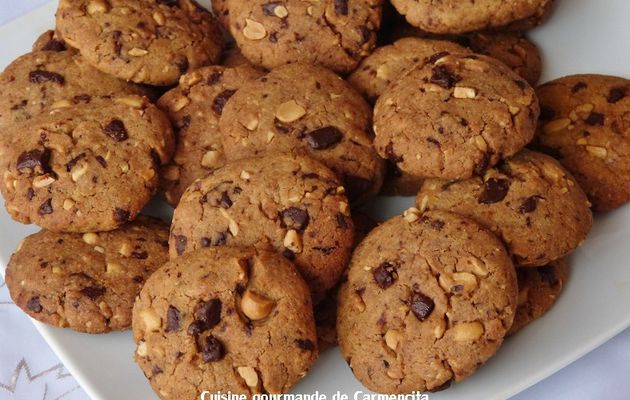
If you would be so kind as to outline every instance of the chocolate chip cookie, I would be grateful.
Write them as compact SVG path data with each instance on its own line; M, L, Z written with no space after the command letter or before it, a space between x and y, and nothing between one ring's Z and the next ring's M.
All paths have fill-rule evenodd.
M311 288L315 302L320 300L325 292L336 284L350 256L354 229L347 200L343 188L333 172L318 162L306 157L278 154L265 157L231 162L191 185L182 197L174 213L170 242L170 255L174 257L198 248L227 245L250 246L273 249L294 262Z
M243 53L252 63L270 69L284 64L295 63L318 64L340 73L354 70L362 58L368 55L374 47L381 18L381 0L329 0L310 2L299 0L288 0L283 2L264 0L249 1L231 0L224 4L229 12L229 24L231 33Z
M98 333L128 329L131 325L133 303L143 284L156 269L168 260L168 226L157 219L141 216L135 221L111 232L78 234L74 233L55 233L43 230L26 238L9 261L6 273L6 282L13 300L28 315L41 322L58 327L67 327L81 332Z
M136 360L160 398L177 399L194 399L203 391L251 395L258 393L285 393L306 374L318 355L316 332L308 287L290 262L276 253L246 248L224 247L198 250L168 262L149 279L142 290L133 310L133 325L134 339L137 344Z
M218 127L220 116L226 103L239 88L261 76L263 72L246 65L234 68L226 68L219 66L205 67L182 76L179 86L169 91L159 99L158 106L168 114L175 127L178 142L172 164L163 167L161 186L168 204L176 206L182 194L190 184L225 163L225 159Z
M364 200L377 193L382 183L383 163L374 150L370 130L370 108L363 98L338 76L324 68L302 64L292 64L277 68L262 78L241 88L225 106L220 121L223 145L228 161L245 158L270 152L302 152L322 162L338 174L351 201Z
M471 218L491 230L503 239L516 264L528 266L541 266L562 257L580 245L585 239L592 226L592 217L586 196L573 177L555 159L540 153L525 150L486 172L483 177L474 177L464 181L426 180L417 196L417 203L420 210L435 209L448 210Z
M423 66L413 69L400 79L392 83L378 99L374 111L375 146L379 154L397 165L401 170L416 176L452 179L465 179L475 174L480 175L504 158L515 154L533 138L539 113L539 106L534 91L528 83L500 62L486 56L476 55L447 55Z
M553 4L553 0L479 0L472 2L464 2L457 0L445 0L438 2L430 0L393 0L392 3L399 13L405 16L410 24L428 32L437 33L462 33L490 29L522 29L534 26L542 21Z
M508 334L511 335L519 331L528 324L544 315L556 302L568 278L569 272L569 266L566 257L552 262L544 267L534 268L527 268L525 267L517 268L517 276L519 289L518 304L514 322Z
M46 109L66 106L71 103L79 103L88 102L92 96L106 96L125 93L134 94L149 94L148 90L108 75L91 66L77 53L73 51L38 51L23 55L9 65L0 75L0 90L3 94L0 98L0 126L10 123L23 121L37 115Z
M630 115L628 111L630 104L630 81L617 77L597 75L575 75L566 77L544 84L537 89L542 111L540 128L537 135L538 148L557 157L560 161L575 177L587 194L595 210L604 211L615 209L630 200Z
M385 222L370 233L353 254L347 281L340 290L337 323L341 351L357 378L370 390L388 394L434 391L447 387L452 381L459 382L470 375L497 351L513 321L517 299L516 273L505 248L493 234L468 219L448 212L436 211L421 213L416 209L409 209L403 215Z
M173 149L173 134L168 118L145 98L136 95L114 98L92 98L86 103L84 99L69 103L66 107L42 114L22 123L9 126L14 135L0 136L0 172L4 181L0 187L9 214L16 220L23 223L33 223L52 231L75 232L105 231L114 229L134 219L157 189L160 164L169 162Z
M80 50L86 60L102 71L125 80L155 85L168 85L176 83L181 75L205 65L216 63L220 57L222 42L221 34L217 23L209 12L202 8L193 0L60 0L56 16L57 28L64 41L69 45Z

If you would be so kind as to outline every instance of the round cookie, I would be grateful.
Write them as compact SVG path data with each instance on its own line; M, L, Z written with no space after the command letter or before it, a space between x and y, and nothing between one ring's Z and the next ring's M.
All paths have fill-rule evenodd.
M93 96L107 96L126 93L133 94L148 95L148 90L108 75L99 71L87 63L84 58L74 51L39 51L23 55L10 64L0 75L0 92L4 93L0 98L0 126L29 119L46 109L62 106L70 102L87 102Z
M102 71L125 80L154 85L168 85L176 83L180 76L187 72L218 61L221 53L221 33L212 15L192 0L61 0L56 14L57 28L61 36L67 44L79 50L86 60Z
M132 309L135 299L144 283L155 270L168 260L168 225L154 218L140 217L135 221L111 232L78 234L74 233L55 233L43 230L24 239L9 261L6 273L6 282L11 296L16 305L33 318L41 322L58 327L67 327L81 332L98 333L128 329L131 325Z
M225 106L220 121L220 130L222 134L222 142L228 161L260 155L269 152L296 152L305 153L322 162L338 174L351 201L364 200L377 193L382 183L383 163L374 150L370 130L370 108L363 98L338 76L324 68L299 64L292 64L277 68L262 78L241 88Z
M464 179L476 174L481 174L504 158L515 154L533 138L539 113L538 103L534 91L529 84L500 62L488 57L479 55L448 55L422 67L413 69L400 79L392 83L378 99L374 111L375 146L379 154L397 165L401 170L416 176L452 179Z
M48 30L41 34L32 45L32 52L43 51L56 51L60 52L63 51L68 50L64 42L54 30Z
M630 200L630 115L627 111L630 107L630 81L617 77L597 75L575 75L558 79L540 86L537 91L541 104L541 121L536 140L543 149L549 149L573 175L587 194L595 210L604 211L615 209Z
M556 302L568 278L569 272L569 266L566 257L552 262L546 266L537 268L529 268L525 267L517 268L517 277L519 289L518 305L513 324L507 335L512 335L520 330L531 322L538 319L548 311Z
M344 283L339 294L337 326L341 351L357 378L369 389L376 392L392 394L442 390L453 381L458 382L469 376L498 350L515 314L517 298L517 284L515 270L504 247L495 236L470 220L448 212L432 211L422 214L416 209L409 209L401 216L392 218L372 231L353 254L348 274L348 281Z
M514 30L532 27L541 22L548 13L554 0L478 0L474 2L463 2L459 0L444 0L437 3L431 0L391 0L394 6L407 20L410 24L428 32L446 34L462 33L490 29L502 28Z
M285 154L274 154L266 157L243 160L226 164L191 186L184 194L175 210L171 229L170 248L171 258L202 247L226 245L253 246L275 250L294 262L311 288L315 302L319 301L325 292L336 284L349 259L352 246L354 229L347 201L339 182L333 173L320 163L310 158Z
M291 263L275 253L247 248L224 247L198 250L168 262L148 280L134 306L133 317L134 340L138 345L135 358L154 389L164 399L194 399L204 390L236 394L285 393L305 375L318 356L317 343L310 296L308 288Z
M417 204L421 210L430 209L448 210L471 218L494 232L503 239L516 264L527 266L541 266L564 256L577 247L584 241L592 225L592 216L587 198L573 177L555 159L540 153L525 150L486 172L483 177L474 177L464 181L426 180L417 196Z
M0 173L4 179L0 188L9 214L16 220L23 223L33 223L52 231L75 232L109 231L133 220L156 191L160 164L169 161L174 147L172 130L168 118L145 98L136 95L116 98L93 98L87 103L74 104L42 114L20 124L10 125L15 135L0 137Z
M285 64L295 63L316 64L340 73L349 72L355 69L361 59L370 53L376 43L376 33L380 25L382 8L380 0L326 0L315 2L305 2L301 0L288 0L281 2L231 0L226 3L229 15L230 32L244 55L253 63L269 69Z
M246 65L234 68L226 68L219 66L204 67L181 77L179 85L162 96L157 105L168 114L176 129L176 134L178 141L172 163L162 168L161 188L169 205L176 206L182 194L196 179L201 178L225 163L225 157L221 144L219 129L219 118L226 103L233 94L241 87L261 76L262 72Z
M390 45L377 48L374 52L363 60L358 67L348 78L348 82L372 103L381 95L392 81L399 79L410 70L414 68L420 68L424 65L448 54L470 54L470 50L450 41L410 37L398 40Z

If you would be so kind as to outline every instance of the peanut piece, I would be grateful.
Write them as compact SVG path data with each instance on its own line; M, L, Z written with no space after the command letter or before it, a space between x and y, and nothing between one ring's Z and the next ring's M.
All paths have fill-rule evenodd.
M460 342L474 341L480 338L484 334L485 330L483 325L479 322L464 322L456 325L452 328L454 340Z
M253 388L257 388L259 379L257 373L255 369L251 367L238 367L237 370L238 374L243 378L248 387Z
M217 166L217 163L219 159L220 155L219 151L214 150L210 150L206 152L202 158L201 163L202 167L209 168L211 168Z
M98 242L99 238L98 234L94 233L87 233L83 234L82 238L84 242L90 245L94 245Z
M242 31L244 36L248 39L253 40L259 40L264 38L267 34L265 27L260 23L251 19L247 18L245 19L246 23Z
M295 121L299 119L306 114L306 110L301 106L294 100L290 100L283 103L277 108L275 115L281 122L289 123Z
M147 54L148 54L148 50L135 47L126 52L128 53L128 55L135 57L141 57Z
M398 331L391 329L385 333L384 338L386 344L391 350L396 351L397 348L402 339L402 337Z
M421 214L420 210L414 207L411 207L403 212L403 219L409 223L412 223L418 220Z
M464 87L455 87L454 90L453 95L455 98L462 99L474 99L476 96L476 90L472 88Z
M606 147L588 145L585 147L587 152L588 152L594 156L601 159L606 159L608 153Z
M283 244L284 244L284 247L296 253L302 253L302 241L296 230L290 229L292 230L288 230L285 236Z
M148 331L159 331L162 322L160 317L155 310L149 308L140 312L140 317L144 324L145 329Z
M550 122L543 126L543 132L546 134L551 134L565 129L568 128L572 121L568 118L562 118Z
M38 176L33 179L33 187L38 188L42 188L50 185L56 181L53 177L47 174L39 176Z
M275 302L261 295L250 290L247 290L244 294L241 300L241 308L244 314L251 320L257 321L266 318L271 312L275 304Z

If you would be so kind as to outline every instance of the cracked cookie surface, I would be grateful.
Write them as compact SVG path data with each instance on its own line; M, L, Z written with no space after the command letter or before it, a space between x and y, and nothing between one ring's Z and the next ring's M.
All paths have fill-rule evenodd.
M541 123L536 138L537 148L557 158L570 171L587 194L595 210L604 211L615 209L630 200L630 115L628 111L630 104L630 81L618 77L598 75L575 75L558 79L540 86L537 90L541 105Z
M403 15L410 24L428 32L437 33L462 33L487 29L517 29L530 28L541 22L550 10L554 0L478 0L474 1L444 0L437 2L433 0L393 0L392 3L399 13Z
M475 174L479 175L502 159L516 153L533 138L539 113L539 107L534 91L529 84L503 64L489 57L478 55L448 55L418 68L414 68L398 81L393 82L377 100L374 112L375 147L380 155L398 166L401 170L420 177L436 177L448 179L465 179Z
M66 106L74 102L82 102L92 96L106 96L127 93L131 94L148 95L150 91L135 84L129 83L106 74L89 65L86 60L74 51L36 51L22 56L11 63L0 75L0 90L3 94L0 98L0 126L29 119L47 109Z
M516 264L530 266L540 266L562 257L579 246L585 239L592 226L592 216L586 196L574 178L553 158L540 153L524 150L486 172L483 177L474 177L464 181L426 180L417 196L417 204L420 209L439 209L452 211L471 218L492 231L503 239Z
M79 49L88 62L105 72L125 80L155 85L165 85L174 84L182 74L218 61L221 53L221 33L212 15L192 0L61 0L56 14L57 28L65 42L72 47Z
M168 260L168 225L157 219L141 216L137 220L111 232L78 234L74 233L55 233L43 230L26 238L9 261L6 273L6 281L13 301L31 317L41 322L58 327L67 327L85 333L102 333L130 328L133 304L143 284L156 269Z
M243 87L231 97L224 109L220 119L222 142L228 161L260 155L269 152L286 152L305 153L327 165L341 178L351 201L363 201L378 192L382 183L383 163L374 150L369 126L371 113L368 105L360 94L338 76L324 68L302 64L292 64L277 68L258 80Z
M205 67L182 76L179 85L162 96L157 105L168 114L176 129L177 144L172 163L162 167L161 188L169 205L176 206L182 194L195 180L203 177L226 162L219 132L219 119L225 105L232 95L244 85L263 75L263 72L247 65L227 69L220 66Z
M326 0L314 2L307 2L299 0L288 0L283 2L262 0L251 1L231 0L226 3L229 14L230 31L244 54L251 62L269 69L285 64L298 62L321 65L337 72L348 72L353 70L362 58L370 53L376 43L376 32L380 27L382 0Z
M315 302L321 299L324 293L335 285L347 263L353 242L354 229L347 200L339 181L330 170L318 162L307 157L277 154L259 158L249 159L228 163L192 185L184 194L174 213L170 242L170 255L174 257L199 248L224 245L253 246L275 250L294 262L311 288Z
M543 267L533 268L523 267L517 268L517 277L519 289L518 304L514 322L508 334L511 335L519 331L527 325L541 317L555 304L563 289L569 276L569 264L567 258L564 258L554 261Z
M0 188L9 214L16 220L23 223L34 223L51 231L78 232L105 231L114 229L135 218L157 189L160 164L169 162L174 146L172 129L167 117L145 98L137 96L124 96L113 98L90 98L88 103L82 102L42 114L22 123L11 125L11 129L20 134L0 137L0 171L3 180Z
M146 283L133 309L133 325L134 339L137 344L136 360L161 399L196 399L202 391L207 390L249 395L260 393L285 393L304 376L318 355L317 342L310 295L307 286L293 265L282 256L271 252L247 248L224 247L197 250L170 261L157 271Z
M472 221L448 212L436 211L421 213L416 209L409 209L401 216L393 218L374 229L359 246L353 255L348 274L348 281L342 285L339 297L337 326L342 353L358 379L369 389L381 393L405 393L441 390L452 381L459 382L471 374L497 351L513 321L517 297L516 273L505 248L496 237Z

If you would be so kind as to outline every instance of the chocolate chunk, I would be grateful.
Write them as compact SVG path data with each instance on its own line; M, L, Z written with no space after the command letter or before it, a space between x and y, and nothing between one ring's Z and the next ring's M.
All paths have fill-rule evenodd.
M53 212L52 199L49 198L41 204L39 208L38 213L40 216L52 214Z
M522 80L514 80L514 82L521 90L525 90L529 85L526 81Z
M542 281L546 282L549 286L553 286L558 285L559 281L555 272L554 268L551 266L543 266L545 267L540 267L536 268L537 271Z
M325 255L329 255L333 253L335 251L336 247L332 246L315 246L314 245L313 250L318 251L324 254Z
M128 139L128 133L123 122L118 119L113 119L102 129L105 134L118 142L124 141Z
M221 318L221 314L222 304L220 300L215 298L207 302L201 302L198 307L195 313L195 317L196 321L200 321L203 323L202 327L202 331L206 331L211 329L219 323Z
M229 196L227 191L223 191L219 200L219 204L222 208L227 209L229 209L233 204L233 203Z
M39 296L35 296L28 300L27 304L26 305L28 309L35 313L39 313L44 309L41 305Z
M86 154L85 153L81 153L69 161L66 165L66 170L67 172L71 172L71 171L78 162L83 159L86 158Z
M91 100L91 96L86 94L81 94L83 95L78 95L74 96L73 101L74 99L75 103L89 103Z
M616 103L622 99L627 96L628 88L626 87L614 87L610 89L609 94L607 98L608 103L612 104Z
M40 173L48 172L50 169L49 165L51 153L49 149L41 150L37 149L26 152L21 153L18 157L16 166L18 170L29 169L35 170Z
M428 58L427 59L427 63L429 64L433 64L438 60L450 54L448 51L443 51L434 54Z
M501 201L507 196L509 189L510 185L508 181L504 179L499 179L491 178L484 183L484 189L479 198L478 201L481 204L493 204Z
M43 46L41 50L44 51L53 51L58 52L65 51L66 49L64 42L55 39L51 39Z
M414 292L411 297L409 304L411 310L418 320L423 321L427 319L431 314L435 307L435 303L431 298L420 292Z
M295 253L292 251L288 249L284 249L284 250L282 253L283 256L289 260L293 261L296 257Z
M63 76L57 73L48 71L41 70L37 70L29 73L29 79L31 83L40 84L46 82L52 82L61 85L65 84L65 80Z
M133 283L140 284L144 282L144 278L141 276L139 275L137 275L132 278Z
M262 5L262 9L264 14L268 16L275 16L274 11L277 6L281 4L277 2L272 2Z
M378 267L373 271L373 275L374 279L378 286L382 289L386 289L393 285L397 277L397 266L394 264L388 262L384 262Z
M224 107L227 102L236 92L236 90L233 90L227 89L218 94L213 101L212 106L212 108L216 114L221 115Z
M352 175L346 175L344 179L346 192L349 199L353 201L369 190L372 185L370 181L364 178L358 176Z
M430 82L438 85L446 89L451 89L457 82L461 81L461 77L457 75L452 73L445 65L438 65L433 68L431 77Z
M278 36L278 32L274 31L269 34L269 41L273 43L277 43L278 39L277 34Z
M340 142L344 135L335 127L330 126L326 126L315 130L308 133L305 136L307 142L313 149L320 150L327 149L331 147Z
M104 287L98 286L90 286L84 288L79 292L93 301L102 296L105 294L106 290Z
M158 366L153 366L152 370L152 374L155 375L159 375L159 374L163 373L163 370Z
M386 145L385 150L386 156L389 161L394 165L405 160L403 157L396 154L395 153L393 149L393 144L391 141Z
M208 77L207 82L209 85L213 85L220 81L220 80L222 76L222 71L218 71L213 73Z
M536 210L538 202L538 200L542 198L539 196L531 196L526 199L523 202L519 208L519 212L523 214L530 213Z
M582 90L587 88L589 86L584 82L582 82L580 81L573 86L571 90L572 94L574 94Z
M447 389L452 385L453 379L453 377L442 384L429 390L429 392L433 393L442 391Z
M107 168L107 161L101 156L99 155L95 157L97 162L104 168Z
M316 348L315 347L314 343L310 340L306 339L299 339L295 340L295 342L300 349L308 351L312 351Z
M484 153L482 158L479 163L476 164L474 168L473 173L478 176L484 175L487 170L490 166L490 163L491 157L490 153Z
M441 231L445 224L444 221L436 219L432 219L430 223L430 226L436 230Z
M308 212L299 208L295 207L290 207L278 213L282 226L291 229L301 232L308 226L310 219Z
M177 0L156 0L157 4L161 4L166 5L170 7L179 5L179 1Z
M206 338L206 339L204 344L201 349L202 353L202 357L203 361L207 363L219 361L224 358L225 354L225 350L224 346L218 339L211 335Z
M115 208L114 213L114 220L118 223L125 223L130 221L130 211L119 208Z
M27 198L30 202L35 196L35 192L33 188L31 187L30 186L27 190Z
M348 1L346 0L334 0L334 5L335 13L338 15L348 15Z
M184 57L176 61L175 64L178 68L181 74L185 74L188 70L190 65L189 62L188 58L184 56Z
M191 336L197 336L201 334L204 330L204 323L201 321L193 321L189 326L187 330L187 334Z
M603 114L595 112L591 112L591 114L589 115L585 121L588 125L594 126L597 125L602 126L604 125L604 121L605 119Z
M338 212L336 215L337 227L341 229L347 229L350 227L346 219L345 215L341 214L343 213Z
M122 31L116 30L112 32L112 38L114 45L114 53L115 53L117 57L121 57L122 45L120 41L122 35Z
M183 235L176 235L174 236L175 242L175 248L178 255L179 255L183 254L186 249L187 245L187 237Z
M131 257L137 259L146 259L148 258L148 254L147 251L135 251L131 253Z
M169 305L167 313L167 319L166 317L167 322L165 332L169 333L170 332L176 332L180 330L181 326L181 314L179 310L173 306Z

